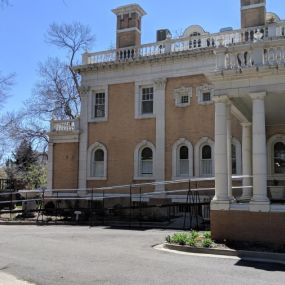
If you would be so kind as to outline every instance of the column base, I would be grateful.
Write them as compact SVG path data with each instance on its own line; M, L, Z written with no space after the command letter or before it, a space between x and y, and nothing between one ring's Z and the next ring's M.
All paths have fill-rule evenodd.
M230 201L228 200L212 200L210 206L211 210L223 210L227 211L230 210Z
M270 204L269 200L267 201L257 201L251 200L249 204L249 211L252 212L269 212L270 210Z

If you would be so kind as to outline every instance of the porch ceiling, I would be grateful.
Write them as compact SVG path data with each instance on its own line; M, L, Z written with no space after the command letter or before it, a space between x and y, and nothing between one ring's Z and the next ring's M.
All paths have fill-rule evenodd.
M266 125L277 125L284 124L285 126L285 92L268 92L266 97L265 98L265 105L266 121ZM251 122L252 120L252 101L249 95L244 95L246 96L239 97L235 97L231 98L231 100L235 107Z

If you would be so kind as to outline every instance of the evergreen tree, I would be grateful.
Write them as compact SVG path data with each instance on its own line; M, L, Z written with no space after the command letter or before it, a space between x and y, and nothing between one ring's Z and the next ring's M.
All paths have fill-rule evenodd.
M14 159L14 163L17 172L27 172L29 168L37 162L37 158L35 152L33 151L31 142L28 142L28 141L24 139L20 144L13 155Z

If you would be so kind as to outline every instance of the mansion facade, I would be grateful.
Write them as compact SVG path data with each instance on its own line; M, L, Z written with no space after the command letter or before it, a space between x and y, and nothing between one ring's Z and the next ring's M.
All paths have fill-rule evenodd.
M82 189L147 182L156 182L194 178L215 177L215 196L211 203L211 225L214 238L230 238L242 240L267 240L265 234L277 228L285 237L285 204L271 204L268 195L268 187L277 183L285 198L285 23L275 13L267 13L265 0L241 0L241 29L225 28L211 35L198 25L189 26L180 38L172 38L168 30L157 30L157 42L141 45L142 19L147 13L137 4L123 6L113 10L117 20L116 49L94 53L85 52L82 57L82 64L74 69L81 75L81 114L79 119L63 121L52 120L49 136L48 189ZM232 196L232 176L242 176L242 198L245 203L236 203ZM271 236L269 241L280 242L280 237ZM163 191L161 186L155 190Z

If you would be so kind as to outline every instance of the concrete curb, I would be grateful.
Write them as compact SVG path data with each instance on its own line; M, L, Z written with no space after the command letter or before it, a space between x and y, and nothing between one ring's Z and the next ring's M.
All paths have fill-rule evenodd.
M165 243L164 242L163 247L169 250L181 251L184 252L202 254L218 255L231 256L237 257L245 260L258 261L264 262L277 263L285 265L285 254L283 253L265 252L254 251L238 250L224 249L206 248L197 248L186 246Z

